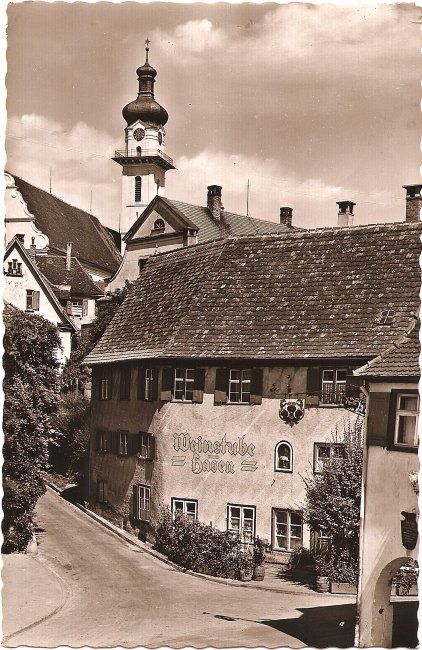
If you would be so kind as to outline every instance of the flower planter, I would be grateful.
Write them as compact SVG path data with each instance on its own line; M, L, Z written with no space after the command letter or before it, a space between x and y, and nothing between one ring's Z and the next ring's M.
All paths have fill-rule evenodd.
M240 573L240 581L246 582L247 581L251 581L253 576L252 570L241 570Z
M330 593L335 594L353 594L351 595L357 594L357 588L354 584L339 582L334 582L334 581L330 583Z
M329 578L324 576L318 576L316 579L316 591L319 593L327 593L329 590L330 583L329 582Z
M265 572L265 566L263 565L259 565L254 568L253 575L253 580L256 581L260 581L264 580Z

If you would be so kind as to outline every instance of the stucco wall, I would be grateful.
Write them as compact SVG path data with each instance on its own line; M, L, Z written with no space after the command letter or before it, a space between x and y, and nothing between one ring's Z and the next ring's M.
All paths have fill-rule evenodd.
M92 428L93 436L91 448L95 451L95 433L98 428L113 430L123 429L133 433L141 431L153 433L157 440L157 460L153 461L119 457L112 454L91 453L91 499L95 500L96 479L108 480L108 498L124 516L130 514L133 483L152 485L152 516L156 515L160 504L170 505L172 497L198 500L198 519L226 530L227 503L256 506L256 534L265 539L271 539L271 523L272 507L299 511L305 495L303 477L313 469L314 442L332 442L335 428L342 432L344 420L355 416L338 407L309 408L300 422L291 427L280 419L278 414L280 399L273 396L275 387L280 393L287 384L289 375L292 392L306 392L306 368L266 368L263 375L263 401L261 405L214 405L215 368L208 368L206 374L205 395L202 404L163 402L148 403L136 400L136 373L132 372L132 399L128 402L121 402L115 397L109 401L100 401L94 398L92 404ZM215 442L224 438L233 443L243 440L243 450L248 449L245 454L215 453L195 453L193 449L186 450L187 436L198 445L200 435L203 440ZM274 465L276 443L283 440L289 442L293 449L293 473L275 472ZM118 395L117 373L115 373L114 396ZM309 532L304 530L304 543L309 546ZM217 461L213 472L207 463L213 460Z

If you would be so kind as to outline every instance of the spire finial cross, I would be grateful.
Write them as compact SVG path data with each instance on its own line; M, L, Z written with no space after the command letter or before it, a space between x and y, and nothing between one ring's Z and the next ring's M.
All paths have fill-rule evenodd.
M145 41L146 49L146 60L148 63L148 57L149 47L150 41L148 37L147 38Z

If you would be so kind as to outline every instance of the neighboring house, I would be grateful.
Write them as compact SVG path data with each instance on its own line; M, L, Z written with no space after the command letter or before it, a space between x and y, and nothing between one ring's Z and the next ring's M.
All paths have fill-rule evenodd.
M391 647L393 640L393 607L390 599L392 578L400 567L410 558L417 559L419 546L417 520L419 514L417 478L420 467L418 456L418 434L420 365L419 323L414 319L412 327L408 334L354 374L364 381L368 397L367 404L364 456L360 575L358 597L358 612L357 643L360 647ZM398 282L396 290L400 292L403 288Z
M420 282L419 260L422 223L397 223L380 225L301 231L290 229L284 234L231 237L150 257L99 343L85 360L93 369L89 500L96 509L111 508L122 520L129 518L142 535L152 535L161 503L223 529L235 530L246 542L256 535L267 540L282 559L299 545L311 545L311 533L303 523L302 506L305 495L303 475L319 471L325 459L338 453L345 419L358 417L363 408L351 377L352 371L372 359L405 332L412 312L418 310ZM345 411L344 404L353 404L356 412Z
M104 280L112 276L120 264L121 258L117 242L119 238L118 233L105 228L96 217L66 203L53 195L30 184L16 176L5 173L6 185L5 201L6 205L5 234L6 246L16 235L20 235L24 246L28 251L31 246L35 246L37 253L51 253L65 257L68 243L72 243L72 253L95 282Z
M65 313L48 280L40 270L31 255L16 236L7 247L4 259L4 288L3 295L5 302L29 313L34 313L42 316L58 327L61 343L63 349L59 356L62 363L70 357L72 335L76 332L76 325Z

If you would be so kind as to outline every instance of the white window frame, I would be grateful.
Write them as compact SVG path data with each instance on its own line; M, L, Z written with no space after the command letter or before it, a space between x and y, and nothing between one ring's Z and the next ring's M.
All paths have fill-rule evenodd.
M321 386L322 390L322 396L321 400L323 404L340 404L340 396L345 394L347 369L343 368L326 368L322 370ZM326 373L333 373L333 377L331 380L325 379ZM339 373L345 373L344 379L339 379Z
M153 401L153 392L154 372L155 368L145 368L145 375L144 398L145 401Z
M107 481L101 479L97 479L97 502L100 503L107 503Z
M112 374L112 370L107 367L103 367L100 371L100 400L107 400L111 399L111 390Z
M342 457L338 455L336 456L335 450L340 449L344 450L344 443L320 442L316 442L314 445L314 461L313 470L314 474L321 474L323 471L323 465L324 461L331 460L337 457ZM318 451L321 447L325 447L329 448L329 457L324 459L320 460L318 456L319 456Z
M139 436L139 457L145 459L153 459L152 454L152 444L151 444L153 436L152 434L145 432L140 432Z
M272 514L273 536L273 548L276 550L291 552L298 546L303 545L303 519L302 512L298 511L281 508L274 508ZM294 525L295 529L299 524L292 523L292 515L297 515L300 519L300 536L294 536L292 533ZM286 535L277 535L277 524L285 526ZM277 538L282 536L285 537L287 541L286 546L279 546ZM286 514L286 522L277 522L277 514L280 513ZM292 545L292 540L299 540L296 544Z
M185 516L193 521L196 521L198 517L198 501L194 499L176 498L172 497L171 501L171 505L173 518L175 517L177 511L181 511L183 514ZM194 513L188 511L188 506L193 506ZM177 504L181 504L182 507L177 508Z
M119 431L118 434L119 435L118 442L118 455L121 456L128 456L128 432L124 431Z
M414 448L418 447L418 429L419 407L419 397L417 393L412 393L404 391L397 393L395 424L394 427L394 445L403 448ZM415 419L414 441L413 444L398 441L399 427L401 418L405 418L410 417ZM400 402L401 398L410 398L418 400L416 410L404 409L400 409Z
M293 449L291 444L287 441L284 440L277 443L275 449L274 468L276 472L293 473ZM282 445L286 445L289 449L289 463L288 467L279 467L278 464L279 459L278 450Z
M193 402L195 370L192 368L174 368L173 385L173 401L178 402ZM192 376L188 376L189 373Z
M227 504L227 530L232 533L236 534L241 539L243 543L253 543L255 537L256 517L256 506L252 505L232 504ZM245 517L245 511L250 510L253 512L252 519L249 517ZM245 521L252 521L252 525L251 529L245 527ZM238 528L232 526L233 520L238 520L240 524ZM233 511L234 508L240 509L239 516L234 516Z
M27 289L26 292L26 311L39 311L40 295L40 291L36 290ZM38 296L38 300L36 301L35 298L37 294ZM38 306L36 306L36 302L38 302Z
M252 373L250 368L246 369L232 368L229 372L228 401L229 404L250 404L251 384L251 377Z
M97 434L97 440L98 450L97 448L98 453L107 453L111 450L108 449L108 436L107 432L103 431L99 431Z
M78 318L82 318L83 316L83 301L81 300L76 300L72 299L71 302L72 316Z
M144 485L137 485L138 495L138 506L137 519L146 521L150 521L151 513L151 487Z

